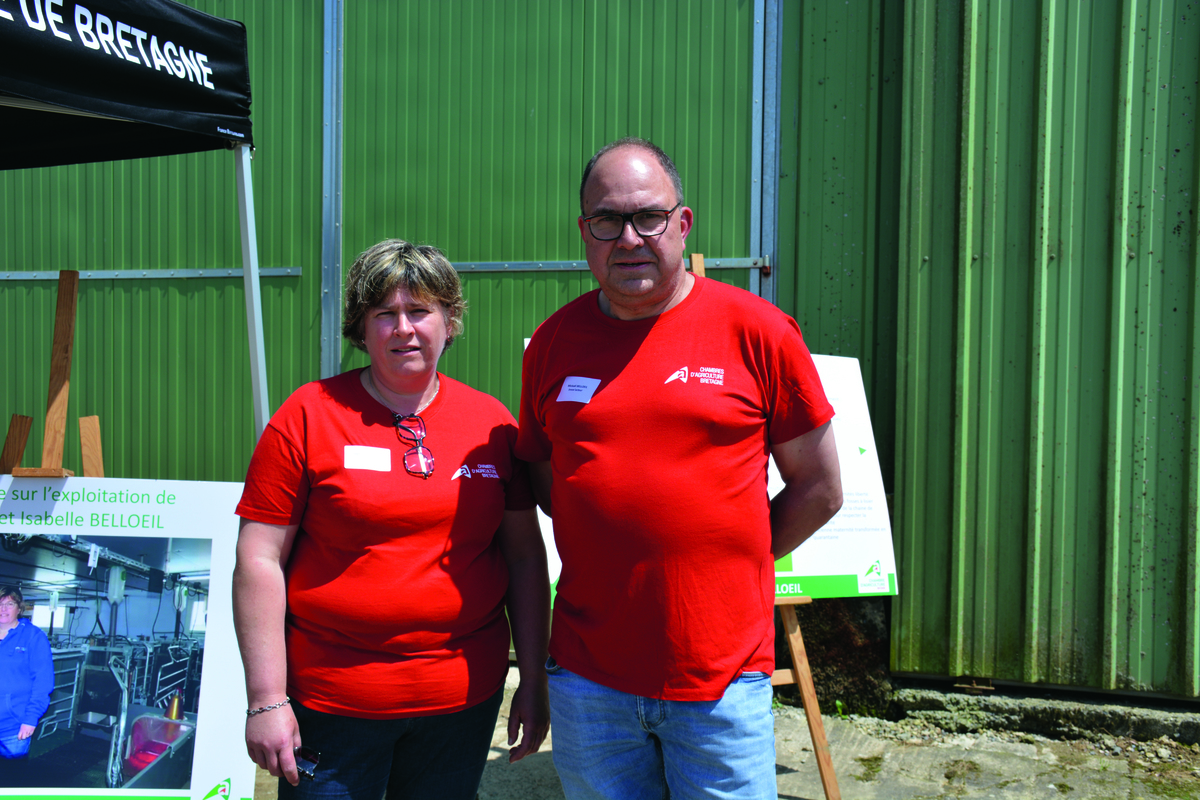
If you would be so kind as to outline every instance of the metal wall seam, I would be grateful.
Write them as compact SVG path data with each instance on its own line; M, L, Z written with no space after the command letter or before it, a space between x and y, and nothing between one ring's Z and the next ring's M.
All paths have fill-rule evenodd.
M975 247L974 234L976 163L976 125L979 115L980 92L976 89L979 67L978 34L981 0L972 0L963 6L961 136L959 174L959 251L955 254L959 278L957 292L956 388L953 457L953 498L951 536L949 648L949 674L962 675L968 671L967 634L969 605L973 592L969 583L973 574L971 564L976 531L971 518L976 496L971 457L979 401L975 393L978 364L975 352L974 294L978 276L970 254Z
M1184 427L1191 445L1188 461L1187 517L1184 532L1186 542L1184 550L1188 557L1185 589L1187 596L1185 618L1184 681L1193 696L1200 695L1200 212L1200 157L1193 153L1194 176L1191 189L1193 201L1191 248L1191 302L1190 306L1191 336L1189 403L1190 419Z
M970 485L970 509L962 516L970 521L962 536L970 548L969 575L970 597L967 672L972 675L1000 675L1000 644L1007 632L1006 618L997 614L998 587L1004 566L997 545L1004 529L999 508L1004 487L1002 456L1007 394L1002 388L1005 359L1005 324L1006 282L1018 271L1018 259L1008 252L1006 244L1027 233L1027 218L1020 220L1020 231L1010 222L1005 199L1016 188L1005 158L988 158L988 153L1024 152L1016 130L1024 116L1011 102L1022 75L1015 52L1023 52L1016 20L1020 7L992 0L981 7L971 39L981 59L973 66L975 125L971 132L972 175L963 177L971 192L962 202L969 209L973 224L960 241L959 263L972 277L964 286L965 303L971 316L970 349L963 365L972 390L970 403L976 415L968 428L971 439L964 440L965 472ZM1007 46L989 46L998 41Z
M925 538L920 536L922 507L919 496L927 445L920 434L925 401L922 317L927 305L922 303L922 273L927 267L926 247L929 236L930 161L933 118L933 84L925 78L932 74L935 54L936 0L916 0L905 5L901 141L899 249L900 266L898 283L896 429L895 478L897 559L905 584L914 588L923 584L926 560L920 550ZM897 597L902 612L895 616L890 644L892 665L920 662L923 622L919 591L908 591Z
M765 12L764 45L764 91L762 179L763 195L761 242L754 253L768 258L773 265L778 264L778 244L780 171L779 167L781 138L780 129L782 38L782 9L779 0L767 0ZM758 271L751 274L751 291L779 306L774 269L765 277Z
M152 269L94 270L80 271L79 280L183 280L201 278L244 278L244 268L219 268L206 270L197 268L175 269ZM28 272L7 271L0 273L0 282L11 281L59 281L60 271L32 271ZM260 277L302 277L303 267L264 267L258 270Z
M1050 259L1058 258L1051 285L1057 293L1054 351L1065 355L1058 363L1053 434L1055 457L1052 547L1063 546L1073 557L1074 571L1055 587L1070 604L1070 613L1043 612L1062 635L1046 646L1053 670L1042 679L1061 684L1081 680L1093 686L1100 686L1102 636L1104 517L1103 463L1107 445L1103 431L1106 363L1108 274L1104 271L1110 246L1109 236L1089 235L1095 230L1109 231L1113 133L1111 122L1099 137L1086 121L1095 102L1112 118L1112 54L1116 49L1114 22L1097 31L1090 6L1065 2L1061 19L1062 55L1058 63L1066 65L1059 122L1064 132L1059 147L1061 167L1053 172L1056 182L1052 201L1058 210L1056 236L1051 238ZM1107 91L1092 91L1099 82L1089 61L1095 53L1106 63ZM1104 156L1088 156L1095 148L1103 149ZM1115 39L1099 44L1109 34Z
M862 229L866 238L871 240L870 248L874 255L873 262L864 260L862 274L861 351L858 355L864 378L877 385L880 373L876 349L881 338L879 331L886 326L883 308L885 304L883 284L880 273L883 268L884 236L881 232L881 207L886 201L883 187L886 181L882 166L885 162L881 146L881 119L883 115L880 102L867 103L865 116L866 144L864 156L868 177L862 193L872 201L865 204ZM869 85L869 94L873 100L877 93L881 101L887 79L884 73L885 14L882 3L873 3L868 7L871 57L874 67ZM868 391L873 413L885 402L873 385ZM876 429L877 437L885 430ZM896 306L893 298L890 306Z
M753 256L765 254L763 236L764 227L763 218L765 202L764 165L768 160L764 154L764 124L765 104L764 100L765 40L765 0L754 0L754 8L752 56L752 86L751 90L752 104L751 144L750 241ZM757 274L751 273L752 291L757 294L762 291Z
M1040 33L1041 46L1038 79L1040 101L1038 108L1035 178L1036 201L1033 206L1034 251L1031 255L1034 272L1032 304L1031 369L1033 386L1030 398L1029 471L1027 520L1028 529L1025 606L1027 610L1023 679L1030 682L1039 681L1045 596L1041 592L1047 534L1044 525L1054 519L1047 513L1052 506L1053 494L1046 498L1046 461L1055 455L1046 450L1046 416L1049 411L1047 382L1051 381L1049 332L1050 278L1050 246L1052 218L1051 163L1054 134L1054 82L1052 78L1057 57L1055 50L1056 36L1055 17L1058 12L1055 0L1044 0Z
M1140 541L1137 554L1141 567L1132 573L1140 582L1134 596L1139 647L1136 687L1147 687L1164 683L1177 685L1172 651L1177 630L1162 625L1162 616L1173 617L1168 597L1159 590L1158 566L1160 559L1173 561L1177 536L1167 541L1158 534L1158 519L1163 507L1158 493L1168 494L1170 486L1159 466L1169 457L1166 443L1160 441L1159 411L1163 403L1161 376L1168 348L1162 335L1167 284L1164 268L1160 264L1164 243L1155 235L1166 228L1164 217L1167 205L1165 186L1155 165L1159 154L1168 152L1170 103L1158 100L1158 87L1170 79L1173 37L1161 34L1171 28L1173 3L1153 0L1145 6L1143 27L1149 32L1143 40L1146 65L1141 72L1142 106L1139 221L1137 257L1137 293L1139 345L1136 349L1135 392L1143 398L1134 411L1136 453L1133 486L1143 490L1131 492L1138 512L1132 514Z
M1127 463L1126 430L1128 426L1124 379L1127 372L1128 326L1124 317L1129 304L1126 276L1132 255L1128 248L1130 188L1130 163L1132 147L1134 64L1137 24L1137 0L1124 0L1118 66L1114 179L1112 287L1110 314L1110 344L1108 444L1108 478L1106 490L1106 540L1104 633L1102 686L1109 689L1117 688L1121 654L1120 620L1125 617L1129 595L1121 584L1122 574L1133 566L1124 560L1123 529L1129 504L1123 467Z
M343 159L344 27L345 14L343 0L324 0L322 131L322 237L320 351L320 378L326 378L340 373L342 366L341 308L342 304Z

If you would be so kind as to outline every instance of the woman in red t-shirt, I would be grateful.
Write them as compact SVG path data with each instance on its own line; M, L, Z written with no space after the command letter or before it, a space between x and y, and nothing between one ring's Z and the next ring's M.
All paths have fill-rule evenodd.
M512 416L497 400L437 372L438 358L461 331L465 306L457 273L438 249L389 239L364 252L350 269L342 335L370 356L370 366L302 386L276 412L254 451L238 513L242 517L234 579L234 615L248 685L247 749L253 761L280 778L280 797L359 796L474 798L491 741L508 667L509 625L522 677L510 710L509 743L525 728L510 762L537 751L549 727L545 672L549 598L546 561L525 466L511 454L517 431Z

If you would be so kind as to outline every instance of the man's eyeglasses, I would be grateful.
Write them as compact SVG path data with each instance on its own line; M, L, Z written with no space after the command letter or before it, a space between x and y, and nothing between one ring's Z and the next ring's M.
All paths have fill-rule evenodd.
M679 202L670 209L648 209L626 214L607 213L594 215L584 218L593 237L598 240L607 241L620 239L627 223L632 224L636 233L642 236L658 236L666 231L670 215L681 206Z
M416 414L405 416L392 412L398 438L402 441L413 446L404 453L403 462L404 468L409 474L427 479L431 476L434 470L434 458L430 450L422 444L426 436L426 427L421 417Z
M18 607L18 605L14 603L8 602L0 603L0 609L14 609Z

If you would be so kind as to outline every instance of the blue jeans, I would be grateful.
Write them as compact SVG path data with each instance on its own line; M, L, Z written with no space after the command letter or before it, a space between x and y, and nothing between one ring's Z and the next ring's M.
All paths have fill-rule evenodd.
M777 794L771 684L766 673L743 673L728 686L722 699L714 701L674 701L640 697L605 687L564 669L551 658L547 662L552 725L552 756L567 798L574 800L691 800L695 798L736 798L740 800L775 800Z
M14 732L11 736L0 738L0 758L12 759L25 757L28 753L31 745L32 737L21 741Z
M379 800L384 794L390 800L474 800L486 760L503 695L503 687L493 697L462 711L441 715L379 720L354 718L312 710L292 701L303 744L317 750L321 756L312 781L301 779L299 787L292 787L285 779L279 779L278 800L308 800L340 798L355 800Z
M9 679L7 675L0 675L0 758L13 759L25 757L29 753L32 737L21 741L18 737L28 699L28 692L19 695L14 705L13 695L5 690L4 681Z

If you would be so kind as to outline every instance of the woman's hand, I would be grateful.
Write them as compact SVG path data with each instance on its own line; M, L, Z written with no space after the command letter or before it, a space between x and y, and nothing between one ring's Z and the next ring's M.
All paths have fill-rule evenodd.
M514 694L511 702L508 724L508 743L510 747L509 763L515 763L527 755L537 752L545 739L550 725L550 717L547 681L543 670L539 678L532 681L522 680ZM513 747L520 731L522 735L518 746Z
M21 724L18 733L18 740L25 740L30 738L33 734L35 730L35 726L25 724Z
M297 721L289 705L249 717L246 724L246 743L249 756L256 764L269 772L272 776L285 778L292 786L299 785L299 777L292 748L302 745Z

